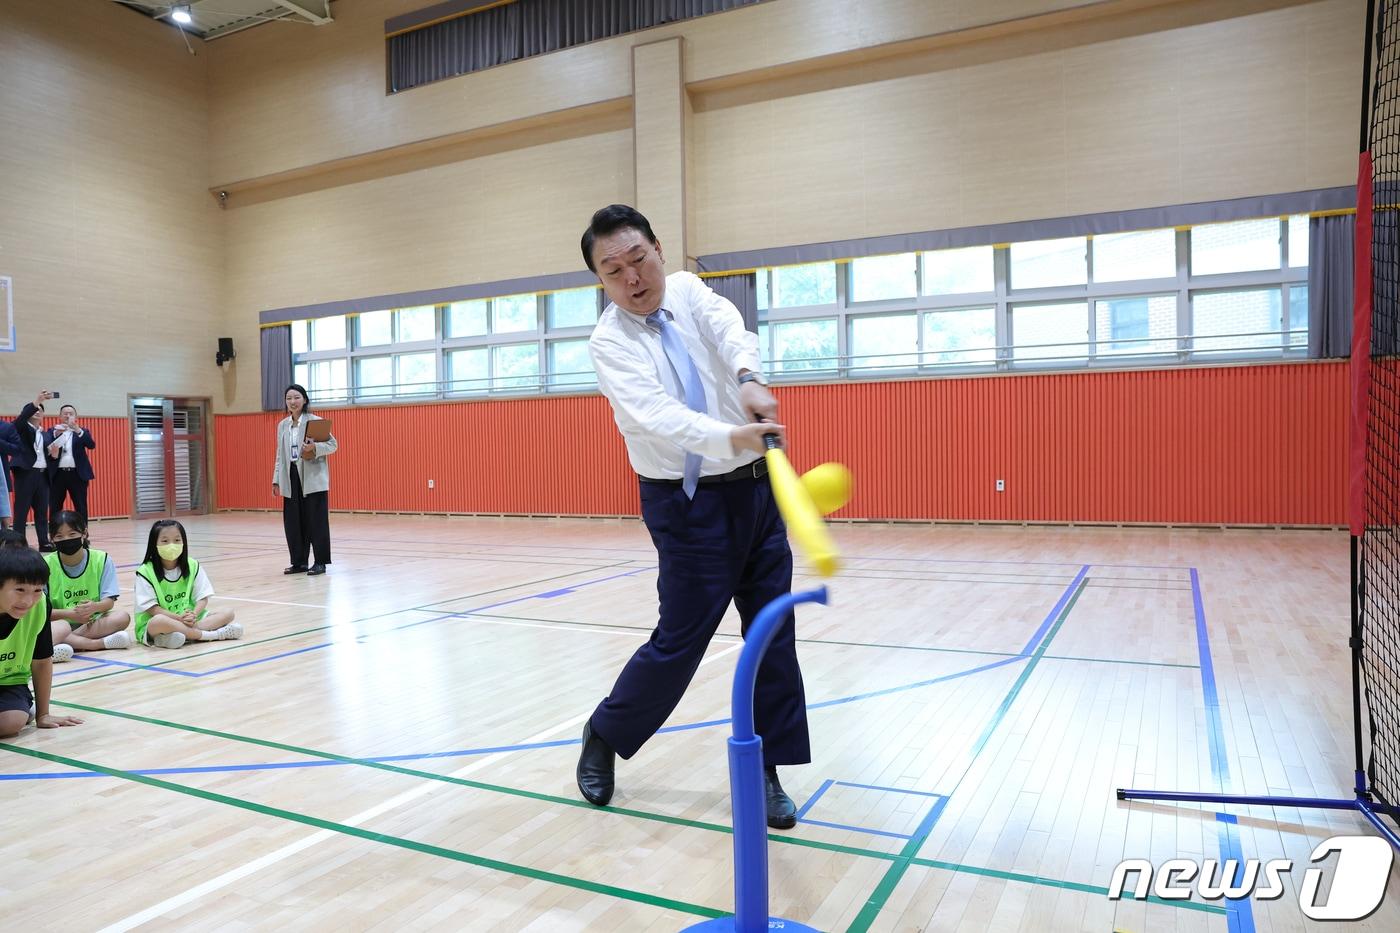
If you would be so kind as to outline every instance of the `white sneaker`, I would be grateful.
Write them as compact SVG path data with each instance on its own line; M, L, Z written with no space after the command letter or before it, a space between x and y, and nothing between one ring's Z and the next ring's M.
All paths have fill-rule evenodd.
M177 632L155 634L152 639L155 647L168 648L179 648L185 644L186 638L183 633Z
M32 703L28 711L28 720L26 724L34 722L36 715L36 706Z
M52 662L57 663L63 663L71 660L74 653L73 647L65 643L61 643L53 646Z
M243 631L241 624L234 622L230 622L219 629L206 634L205 638L215 640L236 640L242 637Z
M127 631L123 630L109 635L102 639L105 648L110 649L128 649L133 645L134 641L132 637Z

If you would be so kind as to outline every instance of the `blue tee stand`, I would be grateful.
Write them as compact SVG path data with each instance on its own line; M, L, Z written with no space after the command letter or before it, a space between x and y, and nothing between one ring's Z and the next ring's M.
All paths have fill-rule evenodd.
M827 604L827 588L819 587L809 591L781 595L762 609L751 624L737 663L732 692L732 736L728 741L734 837L735 915L700 922L685 929L693 931L736 931L740 933L764 933L775 930L816 933L815 928L768 915L767 838L766 805L762 767L762 738L754 733L753 698L759 664L779 626L797 603L812 602Z

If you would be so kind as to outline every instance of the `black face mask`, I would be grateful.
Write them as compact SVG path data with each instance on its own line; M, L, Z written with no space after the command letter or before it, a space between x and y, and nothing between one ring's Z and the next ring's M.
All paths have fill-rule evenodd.
M59 553L68 556L73 556L80 552L85 546L84 541L80 538L72 538L54 542L54 545Z

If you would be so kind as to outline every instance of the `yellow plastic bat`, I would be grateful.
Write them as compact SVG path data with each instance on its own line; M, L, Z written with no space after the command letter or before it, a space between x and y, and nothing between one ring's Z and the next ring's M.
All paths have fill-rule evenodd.
M770 435L766 440L768 447L766 454L770 481L777 504L791 535L820 576L833 576L839 568L839 554L822 519L823 512L831 512L845 504L850 493L850 474L843 465L831 463L823 464L799 478L774 436Z

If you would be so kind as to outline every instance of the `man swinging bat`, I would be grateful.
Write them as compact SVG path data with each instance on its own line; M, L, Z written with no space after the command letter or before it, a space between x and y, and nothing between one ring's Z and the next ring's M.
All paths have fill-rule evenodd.
M738 310L689 272L665 274L662 248L646 218L632 207L613 204L596 212L581 240L582 255L610 300L590 339L589 350L601 391L609 400L639 481L642 516L659 554L659 621L648 642L635 652L585 726L576 776L581 795L594 805L605 806L613 796L615 755L629 760L662 725L680 701L731 601L738 607L744 633L762 606L791 589L793 561L784 525L767 478L764 434L786 435L776 418L778 405L761 376L756 334L746 330ZM811 761L803 685L795 648L794 620L789 614L760 665L754 697L756 732L763 737L767 823L772 828L792 828L796 809L779 782L776 767Z

